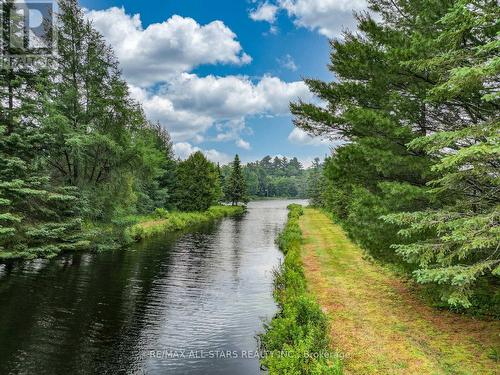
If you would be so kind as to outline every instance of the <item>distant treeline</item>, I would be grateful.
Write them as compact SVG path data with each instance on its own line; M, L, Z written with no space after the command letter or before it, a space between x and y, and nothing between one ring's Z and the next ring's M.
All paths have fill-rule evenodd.
M296 157L289 159L285 157L276 157L266 156L262 160L246 164L243 168L243 173L246 183L246 192L249 197L254 198L268 198L277 197L300 198L307 198L309 195L309 181L311 173L319 164L319 159L316 160L312 169L305 169ZM230 166L225 166L221 168L223 177L229 175Z
M332 51L330 69L336 78L333 82L307 80L308 87L328 105L320 106L299 102L292 105L296 125L312 134L345 140L346 144L336 149L326 162L312 201L330 211L354 239L375 258L403 266L418 282L430 286L427 290L437 294L440 304L500 315L500 96L500 76L499 9L497 1L386 1L368 1L376 17L366 14L358 14L358 30L331 42Z

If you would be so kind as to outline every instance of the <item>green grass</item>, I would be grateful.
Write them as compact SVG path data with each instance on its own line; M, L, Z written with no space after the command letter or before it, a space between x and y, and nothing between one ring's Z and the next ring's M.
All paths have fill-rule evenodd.
M157 210L153 215L135 217L131 218L136 222L125 230L125 234L135 241L137 241L164 233L182 230L198 224L206 223L223 217L239 215L244 213L246 208L242 206L214 206L203 212L168 212L164 210Z
M298 222L303 233L302 260L309 289L316 295L321 306L331 319L331 340L336 348L347 356L343 363L346 372L356 374L446 374L453 375L498 374L498 364L495 360L500 341L500 322L492 320L481 320L433 308L425 303L412 282L399 276L389 269L366 258L360 248L349 239L341 227L320 211L307 208Z
M319 375L342 374L342 367L340 359L330 348L328 320L313 296L308 292L301 259L302 234L299 225L299 219L303 212L303 208L299 205L289 205L289 216L287 225L278 240L279 245L285 255L285 260L281 267L275 274L275 285L274 296L279 306L279 312L266 327L266 332L260 336L261 342L261 348L266 355L260 362L268 370L270 375L295 374Z

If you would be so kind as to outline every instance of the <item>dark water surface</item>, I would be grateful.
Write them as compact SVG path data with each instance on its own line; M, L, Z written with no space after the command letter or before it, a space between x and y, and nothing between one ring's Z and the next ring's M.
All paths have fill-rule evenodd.
M262 331L262 319L272 317L276 310L272 295L272 269L280 263L281 255L273 241L285 223L289 201L252 202L246 215L240 218L230 218L201 228L190 234L162 236L137 245L128 250L96 254L73 254L51 261L36 261L13 265L0 265L0 374L237 374L259 374L259 363L255 355L257 348L256 334Z

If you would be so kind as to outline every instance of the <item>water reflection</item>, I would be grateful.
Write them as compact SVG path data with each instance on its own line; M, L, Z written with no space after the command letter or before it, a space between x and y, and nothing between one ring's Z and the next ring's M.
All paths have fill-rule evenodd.
M128 250L98 254L72 254L53 261L39 261L0 266L0 374L167 374L259 374L259 359L213 358L208 351L256 351L255 335L262 329L262 317L272 317L275 310L272 294L272 270L279 262L281 256L273 241L286 220L286 201L251 202L247 215L202 227L192 234L158 237ZM196 350L197 358L167 358L173 349Z

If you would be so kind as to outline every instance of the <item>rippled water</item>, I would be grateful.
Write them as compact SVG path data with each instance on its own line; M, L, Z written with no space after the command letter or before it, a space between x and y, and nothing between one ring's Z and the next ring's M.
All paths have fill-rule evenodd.
M256 334L262 331L263 319L272 317L276 310L272 297L272 269L280 263L281 255L273 241L285 223L289 201L251 202L247 215L202 227L190 234L163 236L137 245L130 250L95 254L74 254L50 261L37 261L14 265L0 265L0 374L246 374L259 374L259 362L255 355L257 348Z

